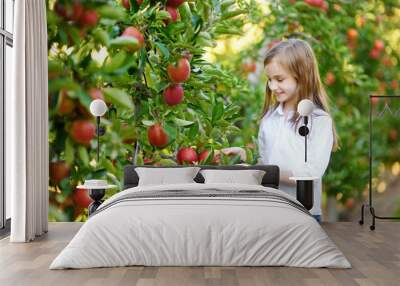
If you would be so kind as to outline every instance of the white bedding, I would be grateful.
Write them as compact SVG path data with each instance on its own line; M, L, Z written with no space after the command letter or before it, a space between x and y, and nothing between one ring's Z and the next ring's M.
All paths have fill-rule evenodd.
M260 190L296 201L295 199L278 190L261 186L232 184L204 184L192 183L188 184L157 186L142 186L128 189L113 196L100 206L99 210L103 209L89 219L81 228L72 240L50 265L50 269L103 267L135 265L156 266L245 266L280 266L350 268L350 264L313 217L291 205L273 200L266 200L262 198L228 197L183 197L124 200L113 204L124 196L137 195L136 192L153 191L183 190L205 192L210 189L219 191Z

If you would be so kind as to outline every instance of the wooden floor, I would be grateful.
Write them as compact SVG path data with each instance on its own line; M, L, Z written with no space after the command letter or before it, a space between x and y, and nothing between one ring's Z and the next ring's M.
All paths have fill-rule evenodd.
M23 244L10 244L8 237L0 241L0 286L35 285L66 285L71 286L96 285L135 285L139 286L156 285L176 286L181 285L225 285L229 286L240 285L258 286L265 285L382 285L400 285L400 223L379 221L374 232L369 230L368 225L360 226L356 223L347 222L323 224L323 227L344 253L352 264L353 268L348 270L336 269L314 269L279 267L132 267L77 270L48 270L49 264L73 236L80 227L81 223L51 223L49 227L49 233L41 238L31 243Z

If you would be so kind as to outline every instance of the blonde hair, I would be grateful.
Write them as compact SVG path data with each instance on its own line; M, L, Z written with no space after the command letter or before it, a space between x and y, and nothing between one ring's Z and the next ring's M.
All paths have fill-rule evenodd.
M329 99L320 78L318 66L313 50L307 42L300 39L289 39L280 42L268 50L268 51L264 60L264 66L267 66L272 60L276 60L281 65L294 77L297 83L295 94L297 98L296 106L303 99L308 99L312 100L315 106L330 114L330 110L328 102ZM261 119L268 112L273 104L272 92L267 83L266 87L265 102ZM333 146L332 151L336 151L339 147L338 138L334 122L333 124ZM290 121L297 124L300 116L297 110ZM274 109L280 104L275 101Z

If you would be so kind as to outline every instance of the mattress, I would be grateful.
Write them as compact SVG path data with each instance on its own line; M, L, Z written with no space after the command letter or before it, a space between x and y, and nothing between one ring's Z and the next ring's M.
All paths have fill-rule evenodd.
M311 267L350 268L350 264L343 254L307 210L292 197L276 189L257 185L231 184L207 184L192 183L186 184L140 186L124 190L105 201L80 229L71 241L52 262L49 269L110 267L141 265L148 266L276 266Z

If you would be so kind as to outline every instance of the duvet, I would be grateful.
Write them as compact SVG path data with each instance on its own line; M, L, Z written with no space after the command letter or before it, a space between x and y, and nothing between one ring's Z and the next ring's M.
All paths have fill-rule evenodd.
M124 190L105 201L80 229L72 240L50 265L50 269L108 267L135 265L158 266L278 266L350 268L350 264L316 221L300 203L290 196L276 189L254 185L224 184L204 184L194 183L187 184L140 186Z

